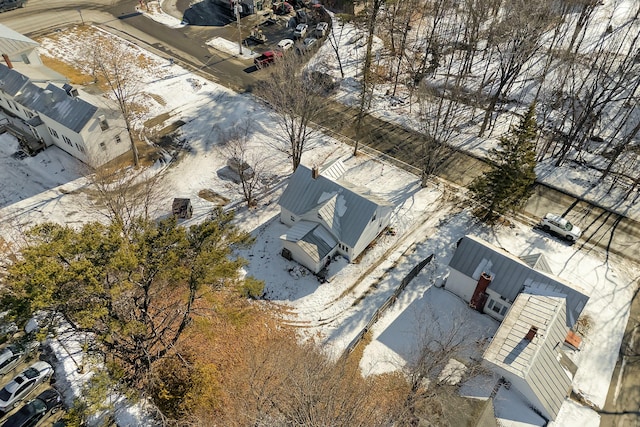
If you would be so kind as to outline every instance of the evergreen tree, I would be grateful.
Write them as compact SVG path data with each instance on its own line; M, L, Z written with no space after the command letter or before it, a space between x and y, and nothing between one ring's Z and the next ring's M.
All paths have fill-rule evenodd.
M491 223L501 215L509 211L514 211L524 203L531 194L536 175L534 170L536 163L535 143L537 136L535 113L535 104L532 104L518 126L512 128L508 134L501 137L499 147L491 150L489 157L492 163L491 169L475 180L470 187L474 199L481 204L481 208L477 213L486 221Z
M77 230L67 226L50 223L35 226L28 234L31 244L22 250L22 259L12 266L8 280L1 286L2 306L10 307L14 318L23 321L39 309L62 316L73 329L90 333L96 338L94 347L104 356L110 371L117 372L121 383L142 390L147 389L150 376L156 363L170 354L198 310L211 310L210 296L223 289L237 289L244 295L262 294L262 287L252 278L246 284L239 276L239 269L247 262L233 255L234 248L245 247L253 242L251 236L233 225L233 214L217 209L208 220L189 228L179 227L173 217L158 222L137 219L126 234L118 221L111 224L90 223Z

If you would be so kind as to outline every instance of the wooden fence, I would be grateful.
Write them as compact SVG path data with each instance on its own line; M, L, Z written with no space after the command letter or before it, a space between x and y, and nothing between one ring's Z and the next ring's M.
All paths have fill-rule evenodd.
M362 340L367 333L380 318L388 308L390 308L396 301L402 292L407 286L420 272L424 267L432 261L434 256L433 254L428 257L416 265L403 279L400 284L394 292L375 312L367 324L352 341L346 349L342 356L350 354Z

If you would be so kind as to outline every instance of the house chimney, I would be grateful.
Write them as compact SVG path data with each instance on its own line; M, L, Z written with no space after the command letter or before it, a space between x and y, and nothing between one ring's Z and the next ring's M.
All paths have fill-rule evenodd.
M6 64L9 69L13 69L13 67L12 63L7 54L2 54L2 56Z
M313 179L317 179L319 175L319 171L318 167L314 165L312 168L311 173L312 171L312 177Z
M483 272L478 280L477 284L472 297L469 304L470 307L482 313L483 309L488 297L486 290L490 284L492 280L491 276L485 272Z
M526 340L530 342L532 342L533 338L536 336L538 329L536 326L531 326L531 327L524 338Z

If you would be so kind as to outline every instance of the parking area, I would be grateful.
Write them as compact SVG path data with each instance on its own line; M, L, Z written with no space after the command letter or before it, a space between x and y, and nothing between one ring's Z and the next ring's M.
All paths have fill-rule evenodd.
M51 375L52 367L48 366L49 361L38 342L19 337L0 345L0 405L6 405L9 410L5 413L0 412L0 425L25 425L41 427L51 427L65 415L59 396L56 392L42 393L56 386L56 374ZM33 400L40 396L39 401L32 403L29 411L23 409L22 413L28 413L32 423L22 424L23 423L14 424L21 416L13 416ZM40 375L36 377L36 371L39 371ZM18 386L16 390L10 384ZM35 414L32 408L36 408Z

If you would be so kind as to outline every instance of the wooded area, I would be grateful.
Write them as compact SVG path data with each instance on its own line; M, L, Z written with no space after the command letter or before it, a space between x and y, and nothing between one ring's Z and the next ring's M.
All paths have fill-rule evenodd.
M640 46L640 5L636 4L629 10L618 1L580 0L515 0L511 1L495 0L387 1L369 0L363 2L357 20L370 41L372 34L384 41L382 52L371 53L369 41L362 73L361 113L368 111L372 92L377 84L392 85L389 96L408 95L408 102L420 109L427 148L431 141L451 142L463 132L475 131L481 137L503 135L507 129L498 125L500 116L514 126L534 102L539 132L536 142L536 160L559 166L569 162L575 162L596 170L600 177L625 190L626 197L635 196L640 185L640 168L637 150L640 119L637 100L640 81L640 62L638 58ZM438 163L432 151L424 150L424 174L434 173ZM338 25L333 31L339 35L340 29Z

